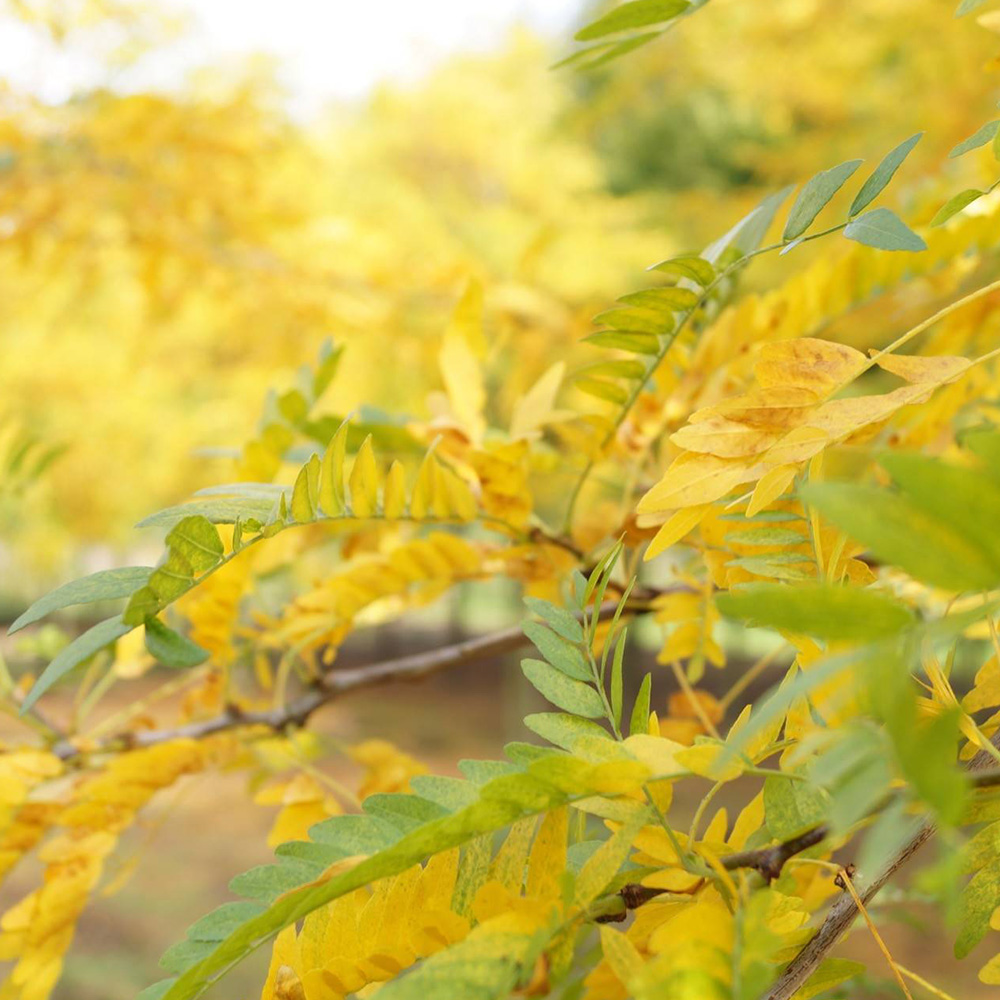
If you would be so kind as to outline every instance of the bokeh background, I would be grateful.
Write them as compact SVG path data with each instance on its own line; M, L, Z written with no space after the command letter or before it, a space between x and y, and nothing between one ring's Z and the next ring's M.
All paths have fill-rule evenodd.
M8 622L40 592L80 572L157 557L159 538L131 527L145 514L232 476L233 454L253 432L269 389L287 387L329 336L347 349L327 401L338 414L368 406L420 421L432 411L441 331L471 277L485 287L492 407L498 415L557 358L584 361L591 317L617 295L639 285L646 264L708 243L768 191L855 155L872 160L919 128L927 131L891 196L909 221L926 221L946 193L989 180L988 152L947 164L946 151L993 114L1000 69L1000 21L987 15L955 22L943 0L721 0L625 61L586 75L549 69L597 5L579 0L427 0L421 4L201 1L5 0L0 5L0 619ZM235 778L231 789L191 787L171 808L188 813L160 836L153 821L134 850L164 855L86 917L60 998L131 997L177 929L217 903L229 875L265 858L269 812L247 804ZM346 740L381 734L445 771L457 756L491 756L509 735L524 697L501 668L449 681L403 696L389 689L332 710L322 723ZM761 283L807 266L828 249L819 244L752 273ZM61 637L38 631L3 652L30 661ZM461 621L498 615L494 594L464 602ZM926 973L948 968L948 943L922 947ZM252 996L253 968L229 986L233 996ZM895 929L902 953L920 943L919 930ZM456 723L445 733L434 722L449 698ZM448 612L426 627L460 628ZM962 993L977 997L971 961ZM994 213L992 197L973 210Z

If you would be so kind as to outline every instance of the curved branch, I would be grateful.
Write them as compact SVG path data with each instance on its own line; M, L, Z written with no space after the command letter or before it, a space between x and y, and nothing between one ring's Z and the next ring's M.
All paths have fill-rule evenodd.
M518 649L529 642L520 624L490 634L473 638L448 646L362 666L330 671L322 676L312 688L283 706L261 711L246 711L234 705L228 706L220 715L173 728L117 735L92 746L80 745L66 738L53 747L52 752L66 761L86 752L146 748L177 739L198 739L236 728L260 726L276 731L304 724L314 712L329 702L354 691L396 681L417 681L437 673ZM648 610L648 597L645 591L628 603L627 610L635 612ZM610 601L602 605L598 614L599 620L611 619L617 610L618 602Z

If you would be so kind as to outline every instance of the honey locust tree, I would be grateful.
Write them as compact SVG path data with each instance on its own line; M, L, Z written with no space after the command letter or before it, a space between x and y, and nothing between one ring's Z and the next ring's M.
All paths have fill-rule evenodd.
M384 999L533 996L806 1000L869 974L833 950L860 912L876 937L880 891L919 848L920 886L943 902L959 959L1000 926L1000 638L1000 430L997 407L1000 313L995 206L985 186L951 196L943 174L914 187L907 222L883 202L920 135L890 138L867 167L852 159L769 196L705 249L653 263L648 287L627 292L595 320L593 361L569 374L561 357L505 410L493 405L482 288L472 282L439 338L433 415L423 421L364 413L344 419L335 399L342 348L332 345L268 400L231 478L141 522L165 539L157 565L103 570L44 595L11 626L16 633L69 606L115 602L113 613L66 645L36 677L3 680L4 703L27 733L0 754L3 873L33 855L44 869L39 884L0 916L0 956L11 962L3 997L44 1000L56 985L79 918L112 867L119 841L153 799L187 775L245 770L261 801L275 805L274 863L232 877L232 893L162 957L166 977L143 992L145 1000L199 997L255 949L271 949L266 1000L330 1000L377 991ZM525 733L496 760L461 760L458 777L439 777L380 739L343 748L366 772L358 789L333 782L309 722L327 704L386 681L418 678L522 649L521 674L552 707L524 718ZM354 668L338 665L338 649L354 631L397 618L457 587L503 577L523 589L525 622L458 643ZM714 13L704 0L630 0L581 29L572 62L593 68ZM757 293L746 289L756 259L807 253L812 262ZM627 632L652 621L662 632L659 669L638 678ZM155 668L158 687L122 707L101 711L103 693ZM897 963L884 947L875 975L891 976L904 996L924 976ZM46 703L58 684L76 686L70 726L54 721ZM995 120L953 149L953 159L997 143ZM283 565L302 583L276 603L271 581ZM752 635L764 653L753 665L727 657ZM778 678L766 698L746 700L752 680ZM978 972L983 983L1000 983L1000 955ZM721 699L705 690L708 671L728 678ZM678 789L698 803L692 816L673 804Z

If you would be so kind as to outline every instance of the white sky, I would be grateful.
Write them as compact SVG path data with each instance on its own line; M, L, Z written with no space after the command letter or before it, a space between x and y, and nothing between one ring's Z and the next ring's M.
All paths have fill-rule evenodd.
M278 3L250 0L160 0L164 7L194 12L194 28L189 39L149 60L141 83L169 87L196 66L254 52L276 55L282 67L281 76L299 110L312 112L327 100L360 97L381 79L408 79L418 75L439 59L456 51L494 47L511 27L521 22L558 39L565 38L582 4L579 0L285 0ZM51 52L7 20L0 20L0 76L29 87L48 100L62 100L80 86L93 82L94 65L85 58Z

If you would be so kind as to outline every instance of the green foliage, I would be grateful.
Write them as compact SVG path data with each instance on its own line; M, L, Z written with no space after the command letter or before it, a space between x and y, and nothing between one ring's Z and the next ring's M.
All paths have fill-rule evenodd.
M1000 128L1000 118L989 122L980 127L975 133L955 146L948 154L950 158L956 158L972 150L985 145L993 140Z
M877 208L861 215L849 222L844 231L845 237L875 248L885 250L922 251L927 249L926 242L906 226L895 213L886 208Z
M881 194L911 151L924 135L921 131L902 142L887 154L864 183L852 202L848 213L850 217L856 216Z
M22 713L29 711L41 696L75 668L131 631L132 627L122 621L121 617L117 616L105 620L93 626L73 640L54 657L39 677L23 702L21 708Z
M804 185L790 211L783 233L783 240L788 241L798 238L810 227L820 212L858 168L863 161L859 159L846 162L817 174Z
M159 564L92 574L34 603L16 629L70 606L127 599L126 607L59 650L28 692L1 670L0 688L39 742L4 755L8 847L44 838L45 886L5 914L1 944L18 962L12 983L62 963L67 913L81 910L115 841L155 792L198 770L245 767L260 801L278 805L275 860L232 879L233 900L203 918L161 960L170 977L142 995L171 1000L201 996L254 950L274 941L264 1000L379 994L391 998L554 996L803 1000L848 981L859 967L828 960L798 989L783 971L816 932L822 954L831 877L854 879L830 860L833 849L864 860L859 882L878 888L933 826L949 849L961 846L969 822L990 823L961 848L967 885L938 888L960 904L958 954L981 940L999 900L997 804L975 790L998 776L966 773L963 761L995 759L1000 686L995 592L1000 585L1000 437L993 428L996 352L982 342L998 281L957 297L959 283L996 263L976 249L975 269L958 256L989 241L984 225L921 236L878 199L920 139L920 132L890 150L860 188L840 222L812 231L863 161L854 159L813 175L778 223L792 188L771 194L700 253L673 254L650 267L654 284L622 295L585 341L614 354L579 367L564 388L567 358L550 363L540 336L553 303L528 293L534 246L519 246L518 276L490 294L471 280L436 348L439 374L423 416L321 410L342 356L332 345L266 404L256 436L240 451L231 479L141 522L166 532ZM347 634L494 575L527 593L522 675L556 710L528 714L524 725L542 741L508 743L503 760L460 761L458 778L435 775L376 739L344 751L367 771L357 797L317 764L328 743L301 732L314 710L358 687L419 677L518 645L516 630L361 667L336 661ZM705 5L680 0L627 0L581 30L575 62L593 68L650 42ZM140 699L86 731L77 726L111 683L158 665L190 672L153 690L180 697L177 729L148 732ZM844 243L759 296L742 288L750 261L837 234L873 250L933 252L900 262ZM56 682L87 663L64 734L36 704ZM949 303L900 334L894 327L914 275ZM539 350L527 389L507 362L493 312L514 313L517 351ZM629 636L647 643L651 624L664 632L656 667L635 683ZM952 153L983 147L998 131L991 122ZM729 690L705 681L731 656ZM938 225L972 202L959 195L937 214ZM745 637L733 622L780 632L780 637ZM752 666L742 656L761 639L774 642ZM712 804L724 785L735 815Z
M747 585L717 597L716 602L723 613L751 624L833 640L866 640L895 635L913 622L913 611L891 597L873 591L818 583L806 583L794 588L777 584L757 583Z
M7 632L12 633L38 621L55 611L77 605L120 599L130 596L147 581L152 571L152 567L123 567L98 572L63 585L36 601L13 622Z

